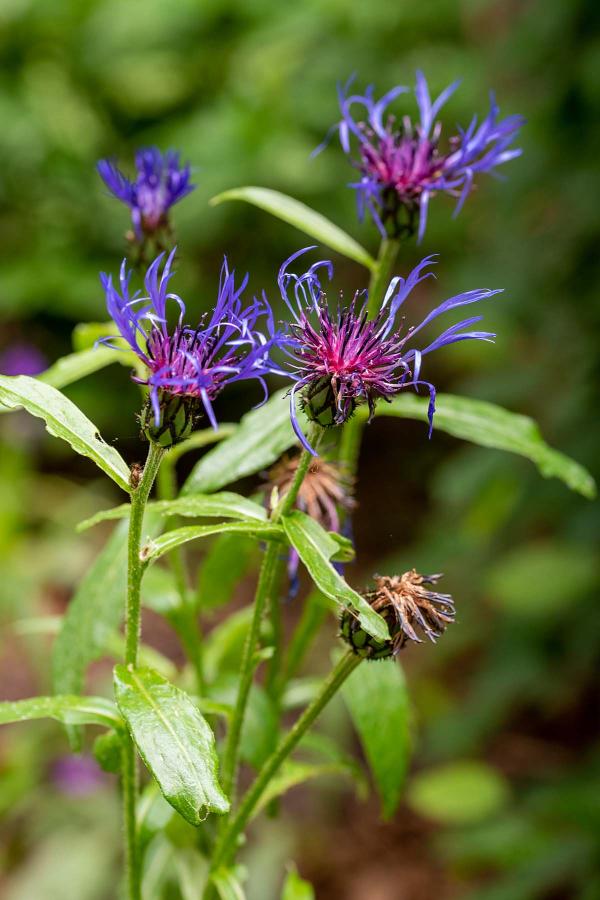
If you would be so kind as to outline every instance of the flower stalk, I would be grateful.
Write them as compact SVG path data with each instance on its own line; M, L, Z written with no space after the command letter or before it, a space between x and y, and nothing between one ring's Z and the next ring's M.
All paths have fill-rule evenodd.
M253 616L244 647L240 667L240 678L234 712L230 722L221 771L221 781L224 792L228 795L233 805L235 797L235 784L239 759L239 743L254 672L257 664L256 654L262 618L266 609L276 602L273 593L277 580L279 565L280 548L276 542L270 542L264 555L255 596ZM309 450L303 450L291 488L281 499L271 515L271 522L276 523L293 508L299 490L313 458Z
M143 570L140 554L144 514L149 495L165 452L161 447L150 442L147 460L141 475L132 478L131 505L128 540L128 569L125 626L125 663L133 668L137 665L141 630L141 585ZM136 808L138 789L137 757L132 739L127 735L122 752L122 781L128 900L141 900L141 873L136 831Z
M322 685L319 692L292 727L286 736L261 769L260 773L248 790L241 802L237 812L227 825L216 845L211 866L213 871L220 866L228 863L236 848L238 839L248 822L269 783L283 763L297 746L299 742L354 669L360 664L361 658L350 651L343 655Z

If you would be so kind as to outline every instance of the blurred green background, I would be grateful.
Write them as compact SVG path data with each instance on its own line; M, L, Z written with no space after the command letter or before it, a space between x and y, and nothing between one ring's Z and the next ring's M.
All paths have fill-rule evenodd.
M459 345L433 358L428 373L441 389L487 399L536 417L547 440L598 473L597 367L598 361L598 244L600 51L597 5L585 0L437 0L433 2L324 0L287 4L272 0L127 0L4 0L0 5L0 321L0 354L16 343L32 343L50 362L69 351L75 323L106 319L97 272L116 270L125 251L126 210L107 195L93 167L99 157L116 153L126 170L140 143L179 148L196 169L197 190L174 211L181 256L176 288L197 313L213 303L222 254L275 301L275 269L307 239L258 210L235 203L210 209L207 200L221 190L248 183L277 188L313 205L376 252L376 230L356 222L350 171L336 141L315 160L308 157L337 115L335 84L356 70L360 86L373 81L380 93L424 70L434 92L459 76L463 84L445 110L446 130L486 110L488 89L495 89L503 114L524 113L523 157L505 167L506 180L483 179L456 221L445 197L433 201L423 247L406 246L399 265L403 274L423 255L439 251L438 282L424 291L430 302L473 287L505 287L505 294L486 308L486 325L499 333L495 347ZM376 806L339 793L292 800L282 824L265 822L263 850L253 849L250 898L270 900L282 860L294 858L320 898L521 900L599 897L600 763L596 672L600 647L598 506L541 477L527 461L468 446L414 423L379 419L368 429L360 469L356 534L359 563L353 578L411 567L446 572L445 586L456 598L460 621L438 646L408 650L405 663L414 705L415 753L405 802L392 823L380 824ZM17 414L0 422L0 612L5 634L0 655L3 700L49 690L48 640L15 621L60 612L97 547L93 535L74 536L74 523L112 498L85 461L75 461L35 423ZM99 900L114 897L119 831L115 794L103 781L82 800L65 795L53 773L66 744L57 727L38 725L7 730L0 746L0 800L3 871L0 896L13 900ZM66 390L130 462L142 455L134 419L139 396L122 368L115 365ZM363 270L336 257L338 285L350 291L366 284ZM221 418L236 418L248 402L240 390L221 402Z

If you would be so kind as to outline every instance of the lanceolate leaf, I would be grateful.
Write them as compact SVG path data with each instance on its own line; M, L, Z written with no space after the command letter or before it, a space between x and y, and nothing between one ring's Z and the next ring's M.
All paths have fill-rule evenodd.
M272 396L267 403L245 415L234 435L207 453L193 469L182 490L183 495L212 492L241 478L266 468L276 461L283 452L295 444L297 440L291 426L289 414L289 402L286 396L287 391L280 391Z
M120 361L118 352L106 347L96 347L73 353L59 359L46 370L38 376L38 380L59 389L71 384L111 364Z
M408 697L403 672L395 659L363 663L349 677L342 688L342 693L363 746L368 763L381 798L383 814L388 819L397 807L406 775L410 749L409 710Z
M313 519L301 512L296 510L282 520L283 527L290 543L295 549L321 592L341 605L354 608L364 629L376 639L385 640L389 638L389 633L385 622L369 605L361 596L350 587L329 561L339 550L339 544Z
M593 478L583 466L547 445L541 436L538 426L531 418L511 412L491 403L448 394L439 394L436 401L434 428L479 445L516 453L529 459L536 465L543 476L559 478L575 491L590 499L596 495L596 486ZM375 414L427 421L428 400L407 392L400 395L389 404L380 402Z
M126 584L127 552L127 532L128 522L124 522L117 527L81 582L67 609L60 631L54 643L52 656L53 686L56 693L71 693L83 691L86 668L94 660L104 654L109 637L118 629L124 611Z
M213 494L204 495L196 494L171 500L151 502L147 505L147 509L162 516L207 517L219 517L265 521L268 516L265 508L242 496L231 492L221 492ZM130 504L126 503L110 509L101 511L78 525L77 530L82 531L103 521L123 518L129 515Z
M91 724L107 726L111 728L120 728L123 724L120 715L112 702L102 697L66 695L60 696L40 696L17 701L0 703L0 724L6 724L48 718L52 718L66 725L78 725Z
M248 572L258 553L255 541L247 535L239 534L225 533L215 539L203 559L199 570L196 594L196 602L199 608L204 610L222 606L230 600L237 586Z
M114 672L116 700L142 758L155 778L165 798L192 825L199 825L210 812L222 814L228 811L229 803L217 780L217 759L214 736L210 728L188 695L149 668L133 670L123 665L117 665Z
M151 541L143 547L140 555L143 562L150 563L179 546L194 540L221 533L234 533L247 534L263 540L284 540L284 534L281 526L255 521L244 521L240 522L231 522L217 523L213 525L187 526L167 532L155 540ZM339 545L335 544L336 551Z
M31 414L44 420L49 433L69 443L76 452L91 459L123 489L129 493L129 469L117 451L103 441L92 422L66 397L53 387L29 376L0 376L0 402L11 408L23 407Z
M127 535L128 522L123 522L116 527L106 544L80 583L68 607L59 633L53 645L52 660L53 688L57 694L79 693L84 689L85 675L89 664L107 653L108 644L118 630L124 613L126 591ZM143 535L154 535L156 531L156 517L145 515Z
M325 217L303 203L275 190L252 186L248 186L226 191L211 199L211 204L216 205L228 200L241 200L256 206L295 227L320 243L329 247L344 256L372 270L376 267L376 262L366 250L349 235Z

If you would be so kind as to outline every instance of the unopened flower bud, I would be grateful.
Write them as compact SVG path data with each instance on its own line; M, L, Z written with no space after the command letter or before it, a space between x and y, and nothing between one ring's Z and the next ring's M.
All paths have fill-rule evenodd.
M201 408L199 400L194 396L163 393L159 400L160 408L160 423L156 425L155 414L152 404L149 399L141 412L140 421L143 435L150 441L166 449L186 439L197 425L201 415Z

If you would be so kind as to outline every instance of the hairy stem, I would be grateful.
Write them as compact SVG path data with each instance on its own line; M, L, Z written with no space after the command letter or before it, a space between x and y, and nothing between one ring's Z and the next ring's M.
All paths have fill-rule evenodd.
M125 624L125 663L133 667L137 666L141 629L141 585L143 570L140 554L144 513L149 495L165 451L151 442L145 467L137 484L132 485L128 545L128 570ZM122 778L124 829L125 834L128 900L141 900L141 878L139 854L136 836L136 807L138 788L137 757L131 738L127 736L122 753Z
M257 662L256 658L261 622L264 612L277 600L273 595L278 573L280 548L276 542L270 542L264 555L255 596L253 616L248 634L244 645L240 667L240 677L235 707L230 723L223 760L221 779L223 789L230 799L233 807L235 796L235 785L239 756L239 745L248 699ZM271 521L276 522L293 508L299 490L313 458L309 451L303 450L291 488L281 499L271 516ZM225 819L221 828L225 829Z
M244 829L270 781L330 700L337 692L345 680L363 659L348 651L339 661L324 682L318 694L305 710L279 745L263 766L258 776L245 794L235 815L223 832L215 848L212 864L213 871L221 865L226 864L235 853L238 838Z
M125 663L133 666L137 665L141 623L141 584L143 572L143 566L140 555L143 521L146 504L165 451L155 443L150 443L146 464L137 486L132 486L128 544L128 573L125 630Z
M400 240L388 238L381 241L376 266L371 275L368 291L368 310L370 318L374 318L379 311L393 272L400 246Z
M196 688L198 694L202 696L204 689L204 671L202 651L202 636L197 615L195 599L189 587L187 569L183 547L176 547L166 556L173 574L179 598L179 608L173 613L172 622L195 674ZM158 494L161 500L174 500L177 494L176 461L182 455L173 452L184 444L172 448L160 469L158 477ZM169 531L179 526L179 517L170 515L165 524L165 531ZM212 430L208 436L215 440ZM203 436L204 432L198 432Z

